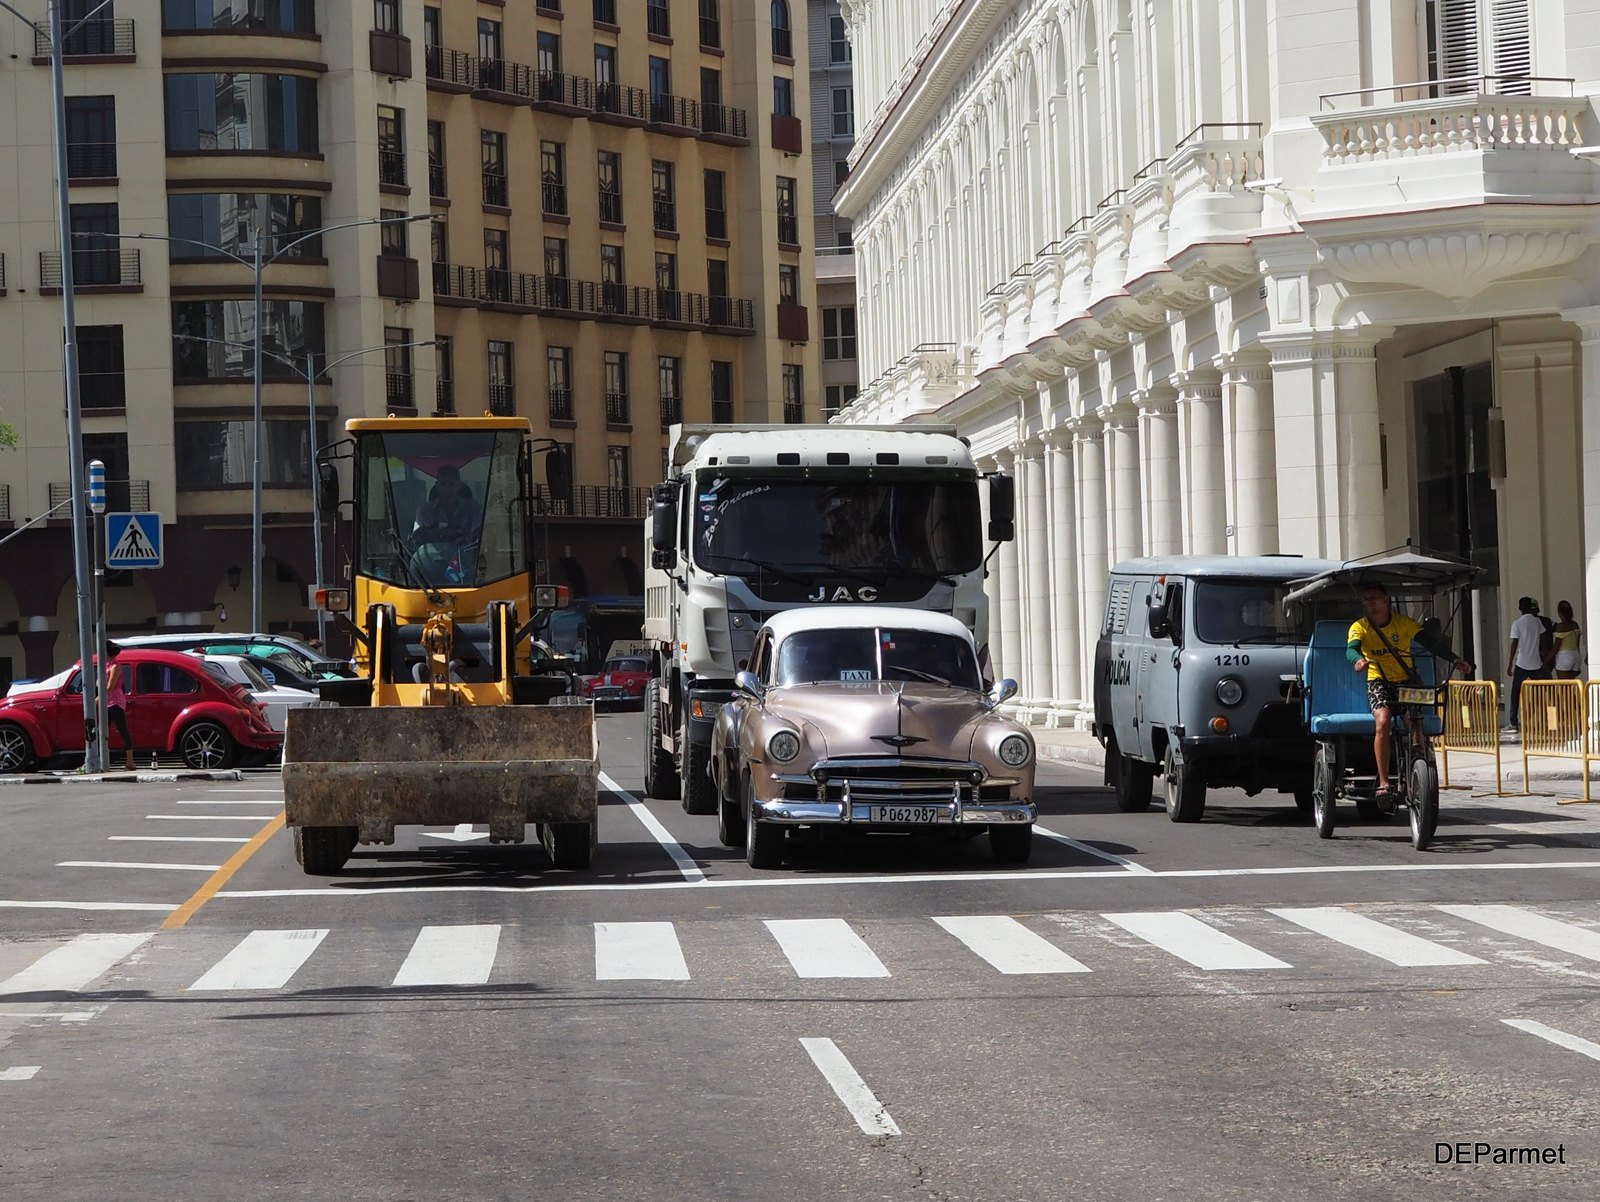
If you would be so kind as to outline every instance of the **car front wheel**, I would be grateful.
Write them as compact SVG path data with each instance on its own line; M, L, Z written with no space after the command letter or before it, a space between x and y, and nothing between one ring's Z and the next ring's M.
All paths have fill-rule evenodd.
M0 772L7 773L25 772L32 766L35 757L31 739L23 728L14 724L0 724Z
M237 748L231 735L219 724L202 720L186 727L179 738L177 750L189 768L199 770L226 768L232 764L237 754Z
M776 869L781 867L786 835L784 828L774 823L759 821L755 814L756 801L753 783L747 776L745 780L744 797L744 813L746 820L746 858L748 866L758 869Z

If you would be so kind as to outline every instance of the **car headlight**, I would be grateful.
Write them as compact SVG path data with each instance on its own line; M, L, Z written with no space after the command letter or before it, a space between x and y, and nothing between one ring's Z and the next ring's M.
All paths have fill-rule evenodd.
M1018 734L1011 734L1000 742L997 752L999 759L1010 768L1018 768L1027 763L1033 754L1030 742L1025 736Z
M1231 707L1240 704L1244 698L1245 692L1243 683L1235 677L1224 677L1215 684L1215 694L1218 700L1222 705Z
M767 744L767 751L774 760L783 763L787 763L795 759L800 752L801 744L799 736L792 731L780 730L770 737Z

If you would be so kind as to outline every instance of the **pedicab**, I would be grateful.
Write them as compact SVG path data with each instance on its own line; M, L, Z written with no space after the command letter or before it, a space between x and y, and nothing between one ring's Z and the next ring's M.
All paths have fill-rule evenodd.
M1392 732L1388 790L1379 790L1374 744L1375 720L1368 698L1366 673L1354 670L1346 655L1351 622L1321 621L1316 624L1305 660L1301 681L1305 722L1317 745L1313 769L1312 809L1319 836L1332 838L1339 801L1351 802L1365 821L1384 821L1404 806L1409 812L1413 848L1424 851L1434 836L1438 816L1439 777L1432 740L1442 732L1441 710L1452 668L1439 669L1437 653L1413 639L1408 654L1393 654L1406 677L1396 685L1397 705L1390 707ZM1362 615L1362 588L1379 583L1388 590L1393 611L1421 620L1424 640L1445 649L1467 585L1482 569L1455 559L1407 550L1344 563L1338 567L1292 583L1285 606L1342 588L1352 597L1351 623ZM1449 614L1442 625L1438 613Z

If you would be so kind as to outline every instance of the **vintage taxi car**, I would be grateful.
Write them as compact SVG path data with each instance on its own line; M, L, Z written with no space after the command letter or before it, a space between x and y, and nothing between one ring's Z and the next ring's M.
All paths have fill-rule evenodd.
M783 861L789 832L797 827L844 826L868 832L924 832L962 838L987 832L997 862L1025 863L1031 852L1035 746L1026 728L999 715L996 707L1017 689L1011 680L986 693L972 636L961 622L947 615L903 608L843 605L826 609L790 610L771 616L756 636L748 670L739 673L737 698L722 709L712 736L711 769L719 791L719 834L725 846L744 846L750 866L776 869Z

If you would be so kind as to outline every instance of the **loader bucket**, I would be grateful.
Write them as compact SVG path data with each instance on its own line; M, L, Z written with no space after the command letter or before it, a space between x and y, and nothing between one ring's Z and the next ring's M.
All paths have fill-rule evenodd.
M395 825L488 824L492 842L522 842L526 824L587 824L592 832L596 817L599 768L592 707L588 706L486 706L306 708L290 711L283 760L283 782L287 823L290 827L350 829L364 843L393 843Z

